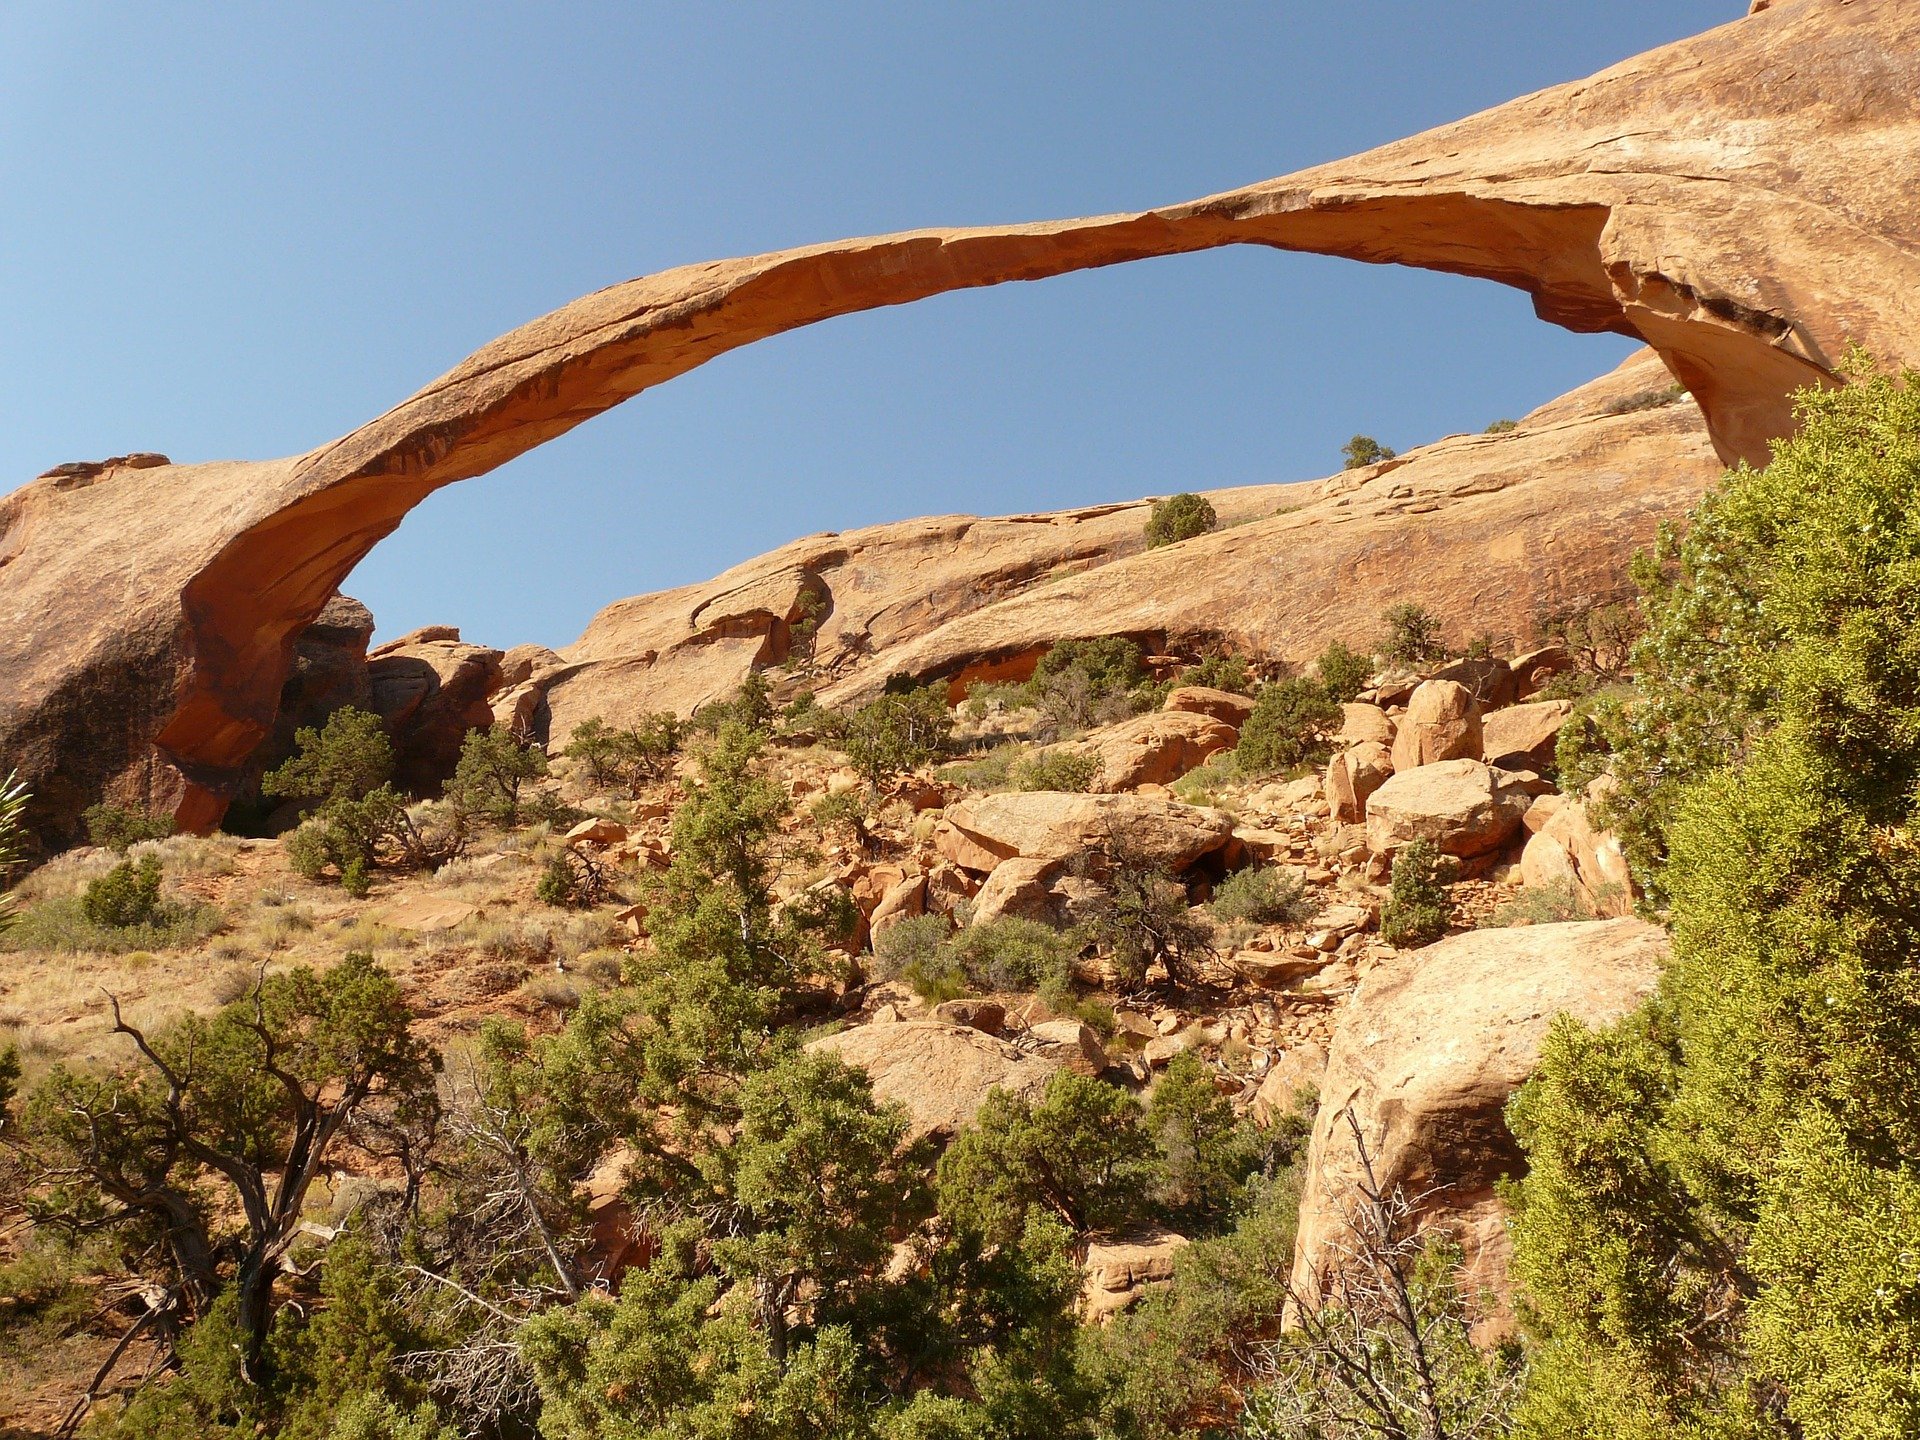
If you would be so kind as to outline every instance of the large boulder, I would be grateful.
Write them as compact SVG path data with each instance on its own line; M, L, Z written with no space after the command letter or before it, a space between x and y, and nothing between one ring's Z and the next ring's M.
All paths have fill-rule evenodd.
M1435 672L1430 678L1458 683L1470 692L1484 713L1513 704L1517 697L1517 688L1514 674L1507 660L1491 656L1469 656L1452 661Z
M1375 741L1365 741L1350 746L1336 754L1329 763L1323 788L1332 817L1336 823L1357 823L1365 818L1367 800L1395 774L1391 753L1385 745Z
M396 745L395 779L403 788L419 791L433 791L452 774L467 732L492 726L495 717L488 698L498 686L503 651L462 641L457 627L426 627L375 648L368 657L372 708L382 717Z
M1573 710L1573 702L1560 700L1513 705L1486 715L1482 723L1482 758L1489 764L1514 769L1543 770L1553 765L1557 740Z
M1652 992L1667 953L1667 935L1657 927L1630 919L1471 931L1383 961L1367 974L1336 1025L1319 1088L1319 1110L1309 1150L1294 1262L1295 1292L1308 1298L1326 1293L1362 1175L1348 1115L1353 1117L1381 1188L1412 1198L1421 1227L1443 1226L1463 1248L1470 1281L1504 1295L1508 1249L1497 1183L1524 1170L1524 1158L1504 1122L1505 1105L1534 1071L1549 1024L1562 1011L1595 1026L1618 1018Z
M949 1138L973 1120L989 1091L997 1088L1024 1099L1037 1100L1055 1072L1065 1067L1066 1055L1026 1052L970 1026L933 1021L863 1025L809 1042L809 1049L830 1053L867 1071L877 1102L902 1104L908 1112L910 1135Z
M1376 855L1390 855L1414 840L1430 841L1444 854L1466 859L1493 853L1515 835L1532 800L1522 790L1503 784L1500 774L1478 760L1458 759L1397 772L1370 795L1365 803L1368 846Z
M1160 1227L1109 1240L1090 1243L1083 1264L1082 1314L1089 1321L1100 1324L1131 1307L1149 1291L1172 1282L1178 1253L1190 1243L1186 1237Z
M1039 754L1091 756L1099 766L1090 789L1111 794L1149 784L1167 785L1238 742L1235 726L1209 715L1187 710L1166 710L1144 714L1098 729L1082 738L1045 747Z
M1333 738L1336 743L1346 745L1373 742L1389 747L1393 744L1397 727L1395 721L1380 706L1362 702L1346 702L1341 705L1342 721Z
M1087 853L1127 854L1172 871L1182 870L1230 842L1233 822L1223 813L1160 798L1121 794L1076 794L1053 792L1016 792L979 797L948 808L934 835L937 848L957 865L987 872L1009 858L1063 861Z
M1523 820L1530 833L1520 858L1520 879L1528 888L1569 890L1598 915L1630 916L1636 894L1621 842L1616 836L1593 825L1584 802L1552 794L1535 800Z
M1166 711L1199 714L1221 721L1237 731L1254 709L1254 700L1242 694L1205 686L1179 686L1169 693L1163 707Z
M1404 715L1400 718L1392 745L1393 768L1398 772L1442 761L1480 757L1482 742L1481 707L1468 688L1454 681L1441 679L1423 682L1413 691Z

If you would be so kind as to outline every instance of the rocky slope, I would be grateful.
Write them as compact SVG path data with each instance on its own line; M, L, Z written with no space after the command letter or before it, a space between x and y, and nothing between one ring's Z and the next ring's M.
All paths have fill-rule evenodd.
M20 765L36 796L35 826L45 840L71 839L79 809L105 792L167 809L190 828L216 823L272 726L296 641L361 557L432 489L482 473L639 392L750 341L833 316L958 289L1242 242L1474 274L1527 290L1543 318L1580 330L1612 329L1644 338L1699 401L1718 454L1755 460L1791 425L1790 390L1830 379L1846 345L1858 341L1884 362L1920 359L1920 199L1909 179L1920 123L1920 12L1908 4L1798 0L1413 139L1244 189L1143 213L991 229L913 232L686 267L591 294L496 341L414 396L342 439L288 460L172 466L156 455L60 466L0 503L0 748Z
M558 741L591 714L624 724L648 710L689 710L735 689L752 665L783 661L834 704L870 699L894 673L949 681L956 698L975 678L1022 679L1055 640L1126 634L1155 651L1218 648L1265 659L1303 661L1334 637L1357 645L1372 640L1385 606L1409 598L1501 640L1530 638L1540 615L1617 594L1628 557L1692 505L1719 468L1697 406L1670 394L1671 379L1651 352L1638 352L1613 372L1530 414L1510 433L1453 436L1391 462L1305 484L1210 492L1222 527L1173 547L1148 552L1141 537L1149 502L990 520L947 516L798 541L703 584L610 605L535 681L549 707L540 727ZM794 653L795 626L817 616L810 649Z

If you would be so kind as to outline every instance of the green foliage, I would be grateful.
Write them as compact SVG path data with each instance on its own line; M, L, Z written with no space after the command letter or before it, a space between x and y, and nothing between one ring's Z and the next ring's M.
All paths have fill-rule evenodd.
M1415 602L1407 601L1390 606L1381 616L1387 630L1377 647L1378 653L1390 662L1415 665L1443 659L1445 655L1442 622L1437 615Z
M1382 938L1398 948L1421 947L1442 937L1452 920L1452 904L1449 888L1458 870L1453 858L1444 855L1429 841L1413 841L1401 848L1393 857L1390 879L1390 896L1382 911L1380 926Z
M307 880L322 880L331 868L348 894L366 895L374 868L416 869L436 865L458 854L465 841L458 817L450 835L430 838L413 822L405 798L389 784L383 784L358 800L339 798L329 801L287 838L286 853L290 866Z
M1219 919L1230 922L1243 921L1261 925L1282 924L1304 924L1315 912L1318 906L1309 896L1304 875L1282 867L1254 865L1228 876L1216 889L1211 902L1212 913Z
M1491 435L1509 433L1515 431L1518 427L1518 422L1512 419L1502 419L1491 422L1481 433Z
M1212 505L1204 497L1188 492L1182 492L1154 504L1145 528L1145 537L1149 548L1156 548L1209 532L1218 526L1218 518Z
M1373 674L1373 659L1354 651L1337 639L1329 643L1315 662L1315 671L1330 699L1337 703L1352 702L1367 685Z
M943 687L931 686L900 693L889 693L838 720L838 742L870 787L877 787L890 776L929 764L944 752L955 721L946 703Z
M471 729L464 738L454 774L446 786L446 796L458 814L484 818L510 827L521 822L523 793L529 783L548 774L546 758L538 746L523 744L507 726L495 725L487 729Z
M1543 886L1528 886L1494 910L1487 923L1492 928L1595 920L1600 918L1574 882L1569 879L1562 879Z
M1153 964L1158 961L1175 983L1185 979L1192 964L1211 950L1211 928L1191 914L1184 885L1160 867L1118 848L1099 877L1103 890L1088 906L1084 934L1106 954L1116 977L1124 986L1144 983Z
M734 695L727 700L711 702L699 708L689 723L693 730L715 736L730 724L755 733L768 731L775 715L770 684L760 670L749 671Z
M1622 415L1660 408L1681 402L1687 398L1688 393L1684 386L1676 382L1666 386L1654 387L1635 392L1610 402L1605 408L1603 413L1609 415Z
M1015 788L1022 791L1044 791L1082 793L1090 790L1101 773L1102 765L1098 754L1048 749L1028 757L1013 766L1011 777Z
M678 718L669 711L644 715L632 728L612 728L598 715L576 724L564 752L579 768L580 776L593 787L615 784L631 788L661 778L682 740L682 728Z
M1254 709L1240 729L1236 755L1240 770L1247 775L1262 775L1288 770L1325 756L1329 736L1341 723L1342 711L1321 684L1301 677L1290 677L1261 688Z
M147 855L137 862L123 861L88 884L81 898L81 912L89 922L102 927L117 928L165 924L167 909L161 897L162 869L158 857Z
M101 802L87 808L82 817L90 843L124 853L132 846L143 841L164 839L173 834L175 828L171 816L153 816L131 808Z
M953 931L944 915L912 917L889 928L875 946L875 972L878 979L899 978L932 1003L972 993L1036 991L1051 1002L1071 999L1070 966L1082 943L1076 934L1058 931L1038 921L1008 915Z
M303 726L295 732L296 754L262 777L262 794L323 806L335 801L358 801L385 784L392 776L396 758L379 716L350 706L331 713L321 730Z
M1211 1069L1190 1050L1173 1057L1152 1090L1144 1122L1160 1156L1154 1199L1163 1216L1184 1234L1203 1231L1229 1216L1244 1197L1246 1183L1268 1159L1266 1136L1251 1119L1237 1117L1229 1100L1217 1089Z
M1915 810L1920 764L1920 639L1907 619L1920 605L1920 375L1873 377L1855 362L1848 387L1800 396L1801 428L1763 472L1734 469L1700 507L1683 542L1662 545L1663 572L1642 566L1649 627L1635 654L1638 689L1613 740L1614 813L1672 916L1673 955L1658 995L1643 1011L1598 1032L1560 1021L1512 1115L1531 1165L1518 1193L1516 1265L1533 1299L1541 1341L1525 1420L1536 1433L1795 1435L1820 1440L1900 1434L1920 1423L1920 1278L1906 1245L1920 1189L1920 988L1911 958L1920 944L1920 859Z
M991 1239L1007 1242L1020 1234L1030 1210L1051 1216L1079 1235L1116 1234L1150 1215L1157 1166L1154 1144L1139 1104L1125 1090L1066 1070L1055 1073L1037 1105L998 1090L989 1093L972 1128L962 1133L942 1156L938 1169L939 1208L942 1215Z
M1396 458L1396 452L1392 449L1382 445L1370 436L1356 434L1342 448L1345 469L1352 470L1384 462Z
M1121 637L1100 637L1092 640L1060 640L1039 660L1032 678L1023 689L1024 697L1060 725L1080 727L1124 716L1135 708L1128 697L1148 680L1139 646Z
M1233 693L1251 694L1253 683L1247 663L1242 657L1212 653L1182 673L1180 683L1184 685L1214 688Z

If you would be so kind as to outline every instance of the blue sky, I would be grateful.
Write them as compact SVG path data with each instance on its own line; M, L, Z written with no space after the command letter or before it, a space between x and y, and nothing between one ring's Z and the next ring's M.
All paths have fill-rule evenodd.
M376 4L168 6L13 0L0 9L0 490L59 462L151 448L184 460L295 454L369 419L499 333L593 288L675 264L879 231L1108 212L1191 198L1363 149L1567 79L1744 14L1742 0L1288 4ZM446 622L489 644L566 643L609 600L702 578L797 535L937 512L995 513L1326 474L1356 430L1402 448L1527 409L1612 365L1630 346L1541 325L1520 293L1456 277L1240 248L953 296L820 325L725 356L508 466L430 498L347 582L388 634Z

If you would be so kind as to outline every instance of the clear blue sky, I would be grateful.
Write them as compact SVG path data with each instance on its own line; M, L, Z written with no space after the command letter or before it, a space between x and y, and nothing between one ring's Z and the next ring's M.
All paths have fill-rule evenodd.
M595 287L681 263L877 231L1097 213L1188 199L1366 148L1595 69L1745 13L1743 0L1627 0L1607 5L1511 0L1349 0L1345 3L406 4L156 5L13 0L0 7L0 491L62 461L151 448L184 460L295 454L369 419L497 334ZM488 476L439 493L371 555L346 586L373 607L383 634L446 622L487 643L566 643L611 599L702 578L794 536L933 512L997 513L1328 473L1356 430L1401 447L1522 411L1614 364L1628 344L1541 325L1520 293L1450 276L1241 249L952 296L817 326L725 357Z

